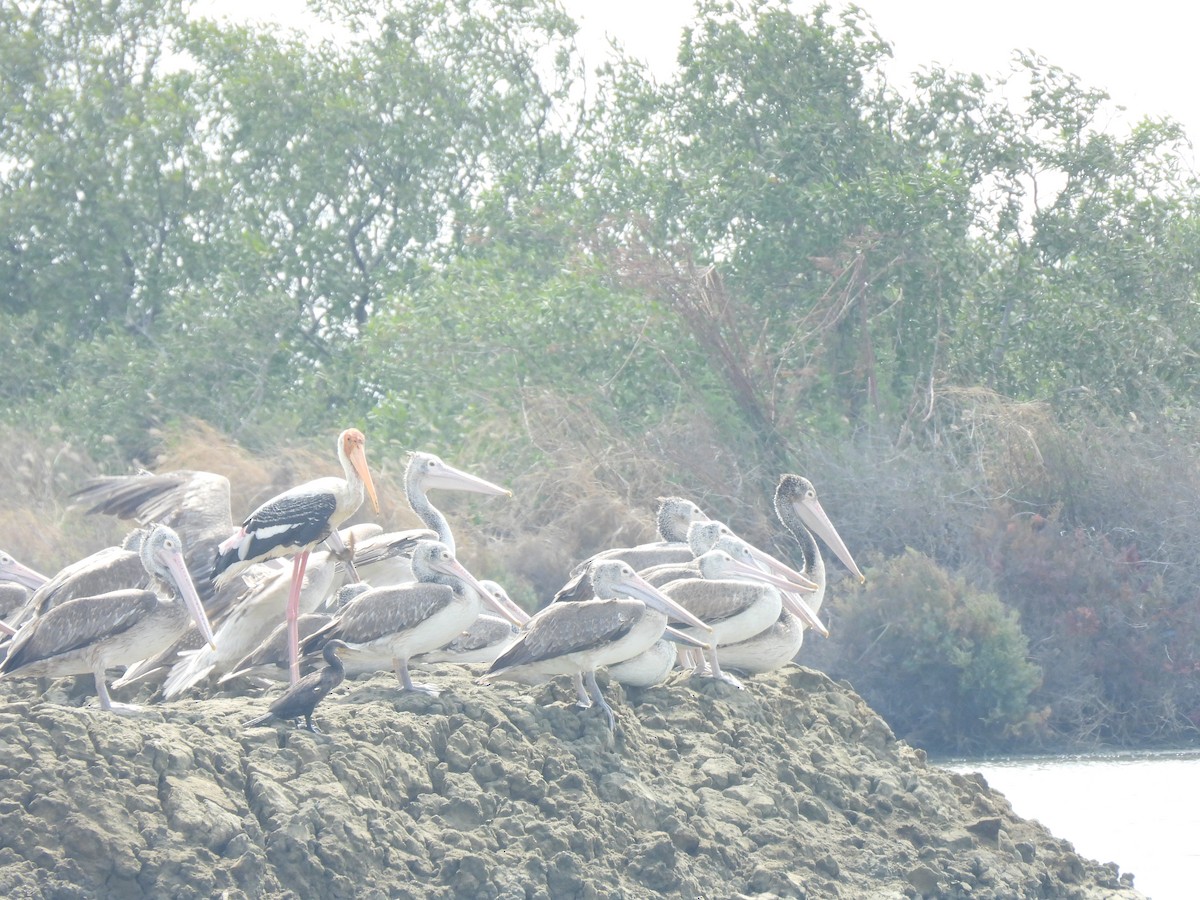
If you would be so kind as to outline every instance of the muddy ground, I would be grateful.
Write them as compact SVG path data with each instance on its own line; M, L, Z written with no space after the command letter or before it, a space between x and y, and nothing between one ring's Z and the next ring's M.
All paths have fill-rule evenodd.
M699 679L638 692L606 686L619 722L611 734L600 711L575 709L569 684L481 687L461 668L437 667L425 674L446 689L439 698L399 694L391 674L345 682L318 710L319 736L286 725L242 730L239 724L265 709L270 695L187 700L156 706L148 716L131 719L100 713L89 696L91 678L55 682L43 697L37 681L0 680L0 896L8 898L495 898L804 897L811 898L1136 898L1130 875L1081 857L1037 823L1016 818L1006 800L983 782L928 765L922 753L896 740L887 725L851 690L810 669L793 668L751 681L745 691Z

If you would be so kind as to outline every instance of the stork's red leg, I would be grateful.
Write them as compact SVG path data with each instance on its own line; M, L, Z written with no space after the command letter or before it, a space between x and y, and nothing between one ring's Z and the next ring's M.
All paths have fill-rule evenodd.
M288 632L288 641L290 684L295 685L299 680L299 644L298 629L299 605L300 594L310 550L305 550L293 557L293 566L292 581L287 604L286 617Z

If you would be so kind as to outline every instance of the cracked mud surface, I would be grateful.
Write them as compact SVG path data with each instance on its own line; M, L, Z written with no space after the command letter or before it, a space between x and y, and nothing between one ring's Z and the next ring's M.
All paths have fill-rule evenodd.
M982 781L926 765L923 754L902 744L856 694L813 670L793 668L756 679L743 691L699 680L628 693L605 686L619 723L613 736L596 710L577 710L567 681L535 688L475 686L469 673L449 666L432 669L445 692L438 698L400 695L390 674L347 682L316 710L322 736L285 726L241 730L240 723L265 709L269 697L227 697L161 704L139 719L113 716L80 705L68 679L38 699L35 681L0 681L0 896L12 898L172 897L177 898L488 898L808 897L1140 898L1113 867L1084 859L1038 824L1015 817L1007 801Z

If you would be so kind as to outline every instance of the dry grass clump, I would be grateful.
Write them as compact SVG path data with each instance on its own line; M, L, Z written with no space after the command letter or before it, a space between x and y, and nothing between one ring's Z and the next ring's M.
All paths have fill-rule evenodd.
M1046 484L1048 473L1042 447L1045 442L1057 439L1061 433L1049 405L1044 403L1015 401L985 387L944 386L939 388L921 425L920 436L955 468L960 469L997 496L1019 488L1035 491Z
M61 427L53 426L39 433L35 441L26 430L0 427L0 478L5 486L5 501L0 510L0 547L22 562L48 575L52 574L67 562L80 558L102 547L118 542L125 529L117 523L86 518L70 508L69 493L85 478L98 473L95 460L64 437Z

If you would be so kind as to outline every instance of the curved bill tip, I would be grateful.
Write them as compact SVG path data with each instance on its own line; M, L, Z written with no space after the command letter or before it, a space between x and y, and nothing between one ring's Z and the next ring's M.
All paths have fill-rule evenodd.
M375 513L380 515L381 509L371 474L366 460L365 453L361 448L356 448L351 459L352 465L362 481Z

